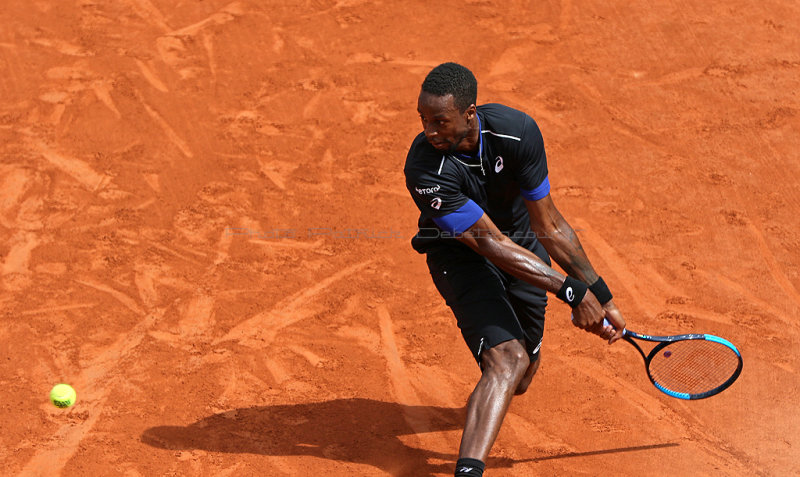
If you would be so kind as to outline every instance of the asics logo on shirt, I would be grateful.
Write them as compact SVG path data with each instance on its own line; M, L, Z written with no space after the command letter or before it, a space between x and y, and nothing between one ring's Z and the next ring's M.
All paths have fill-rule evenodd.
M503 169L503 160L502 156L497 156L496 159L495 168L495 172L498 173Z
M436 198L432 200L430 204L434 209L439 210L441 206L442 202L442 199L440 198Z
M427 188L423 188L415 187L416 192L421 195L431 194L440 190L440 184L439 186L438 184L433 187Z

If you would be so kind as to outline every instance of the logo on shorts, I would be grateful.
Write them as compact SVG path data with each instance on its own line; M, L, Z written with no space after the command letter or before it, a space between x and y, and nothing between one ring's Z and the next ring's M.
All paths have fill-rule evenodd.
M566 297L569 302L572 302L574 298L574 293L572 287L568 287L566 290Z
M416 192L421 195L431 194L440 190L440 185L437 184L433 187L427 188L423 188L415 187Z
M440 198L436 198L432 200L430 204L434 209L439 210L442 204L442 199Z
M503 159L501 156L497 156L496 159L495 168L495 172L498 173L503 169Z

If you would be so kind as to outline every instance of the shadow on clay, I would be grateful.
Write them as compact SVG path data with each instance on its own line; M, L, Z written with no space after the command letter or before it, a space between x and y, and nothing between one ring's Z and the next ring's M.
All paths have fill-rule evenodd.
M428 406L410 406L368 399L354 398L319 402L242 408L209 416L186 426L160 426L147 429L141 436L141 442L154 447L173 450L199 449L212 452L247 453L276 456L313 456L338 461L371 465L394 475L421 475L436 473L450 473L457 457L455 453L450 454L411 447L403 443L399 436L429 432L461 430L465 416L465 409ZM448 463L430 464L429 459L443 460ZM457 450L457 442L453 443L453 452Z
M430 432L460 431L465 417L465 408L450 408L430 406L411 406L360 398L352 398L310 403L241 408L209 416L186 426L160 426L147 429L141 436L141 442L154 447L172 450L186 450L199 449L213 452L258 454L276 456L311 456L338 461L371 465L393 475L450 474L457 457L456 453L443 453L408 446L398 437ZM509 468L518 463L648 450L678 446L677 442L580 452L572 452L520 459L490 457L486 465L491 468ZM453 451L457 449L458 441L453 441ZM446 463L429 463L432 459Z

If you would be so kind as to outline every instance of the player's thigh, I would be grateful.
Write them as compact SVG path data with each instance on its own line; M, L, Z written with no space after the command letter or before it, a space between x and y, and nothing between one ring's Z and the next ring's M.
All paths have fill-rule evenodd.
M508 293L508 297L524 335L525 343L529 353L532 359L538 352L544 335L545 315L547 300L546 292L538 288L523 282L511 283Z
M536 362L536 356L539 351L543 337L545 321L545 313L548 300L546 291L516 278L506 275L508 283L508 296L525 336L526 347L532 360ZM528 248L546 263L550 263L547 253L540 242Z
M502 276L481 256L474 254L477 258L467 255L428 257L428 263L434 283L455 316L463 337L477 362L481 363L481 354L486 350L510 340L524 340L524 334L508 296L505 282Z
M484 257L465 247L455 247L443 248L436 252L427 253L426 261L435 286L450 307L497 296L506 292L502 275Z

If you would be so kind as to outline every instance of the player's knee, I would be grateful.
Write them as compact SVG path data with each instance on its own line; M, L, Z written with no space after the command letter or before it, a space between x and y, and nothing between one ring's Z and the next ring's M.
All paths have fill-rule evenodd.
M507 380L515 382L519 381L524 375L530 364L530 359L524 347L516 341L507 341L487 350L482 357L483 373L497 379Z

